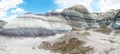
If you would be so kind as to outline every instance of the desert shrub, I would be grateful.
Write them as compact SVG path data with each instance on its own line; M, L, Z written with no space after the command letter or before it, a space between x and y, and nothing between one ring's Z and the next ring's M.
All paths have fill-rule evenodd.
M89 30L91 28L87 27L86 26L85 30Z
M86 31L80 34L83 36L90 36L90 33Z
M73 54L81 54L79 53L83 54L87 54L85 53L88 52L94 48L86 47L85 47L82 45L86 43L85 42L77 39L78 38L72 38L67 41L55 42L57 43L51 44L47 42L43 42L40 46L40 48L47 49L47 50L51 50L53 52L58 52L62 54L68 54L66 53Z
M72 27L72 31L77 31L77 29L73 28Z
M120 35L120 30L116 31L115 30L114 35Z
M113 30L105 26L103 26L99 29L95 31L100 32L106 34L110 34L112 31Z
M82 34L79 32L81 31L74 31L72 32L78 35Z
M73 27L71 31L79 31L81 30Z
M52 46L49 42L43 41L41 45L39 46L42 46L38 48L43 48L47 50L51 49Z

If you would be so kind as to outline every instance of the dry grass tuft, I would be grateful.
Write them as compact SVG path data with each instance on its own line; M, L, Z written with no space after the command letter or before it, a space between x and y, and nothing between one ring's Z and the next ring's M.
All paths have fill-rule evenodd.
M110 34L112 31L113 30L105 26L103 26L99 29L95 31L100 32L106 34Z
M94 48L86 47L85 47L82 45L86 42L76 39L78 38L72 38L67 41L63 41L54 43L53 45L47 42L43 42L40 46L40 48L47 49L47 50L51 50L53 52L58 52L62 54L68 54L66 53L71 54L81 54L79 53L84 54L85 54Z

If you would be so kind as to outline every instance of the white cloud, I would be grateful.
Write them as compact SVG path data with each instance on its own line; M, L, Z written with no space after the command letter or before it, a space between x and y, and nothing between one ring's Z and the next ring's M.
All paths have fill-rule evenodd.
M3 20L8 21L17 17L19 15L15 14L13 14L9 16L9 19L8 17L2 18L0 19Z
M100 0L99 3L99 5L98 5L100 9L100 12L105 12L111 9L120 9L120 0Z
M70 7L74 5L79 4L84 5L89 11L94 12L94 7L95 7L100 10L97 11L99 12L103 12L107 11L111 9L120 9L120 0L98 0L98 2L95 2L95 0L55 0L55 2L58 6L58 9L61 9L62 7L62 9ZM92 4L95 3L94 5Z
M15 8L17 9L10 11L13 13L24 13L25 11L26 10L19 8Z
M0 10L4 10L2 11L9 10L10 8L14 8L19 4L23 3L23 0L1 0L0 4L1 6L0 5Z
M7 12L1 11L0 12L0 17L3 17L7 15Z
M1 0L0 3L0 18L2 18L7 17L8 11L12 8L17 8L17 4L18 5L23 3L23 0Z
M48 12L54 12L52 11L61 12L64 10L62 9L57 9L55 10L48 10Z
M10 19L13 19L17 17L19 15L14 14L10 16Z
M62 9L57 9L54 11L61 12L64 10Z
M91 2L94 0L55 0L55 2L58 6L59 8L57 9L62 9L70 7L77 4L83 5L91 11L92 11L91 4Z

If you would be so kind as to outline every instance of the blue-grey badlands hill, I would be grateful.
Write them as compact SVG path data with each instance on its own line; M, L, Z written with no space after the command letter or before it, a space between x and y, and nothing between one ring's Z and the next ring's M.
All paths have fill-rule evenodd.
M87 8L82 5L75 5L75 6L68 8L65 9L61 12L57 12L55 11L44 14L45 15L39 14L35 14L37 15L33 14L27 13L23 15L20 17L14 18L8 21L8 23L4 26L3 27L0 31L0 35L9 36L49 36L54 35L58 33L62 33L73 30L83 30L87 28L92 29L99 29L99 28L104 26L109 27L113 29L120 29L120 10L111 10L107 12L101 13L90 13Z

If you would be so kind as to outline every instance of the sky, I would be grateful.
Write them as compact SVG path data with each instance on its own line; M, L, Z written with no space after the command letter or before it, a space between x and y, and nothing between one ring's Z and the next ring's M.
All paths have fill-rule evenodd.
M25 3L20 5L20 8L22 8L29 12L31 12L35 14L40 13L45 13L49 10L53 10L57 9L57 6L54 2L54 0L24 0Z
M120 9L120 0L0 0L0 19L7 19L14 18L18 16L20 16L24 13L31 12L29 13L38 14L43 14L50 11L54 10L60 12L65 8L67 8L77 4L83 5L91 12L105 12L111 9Z

